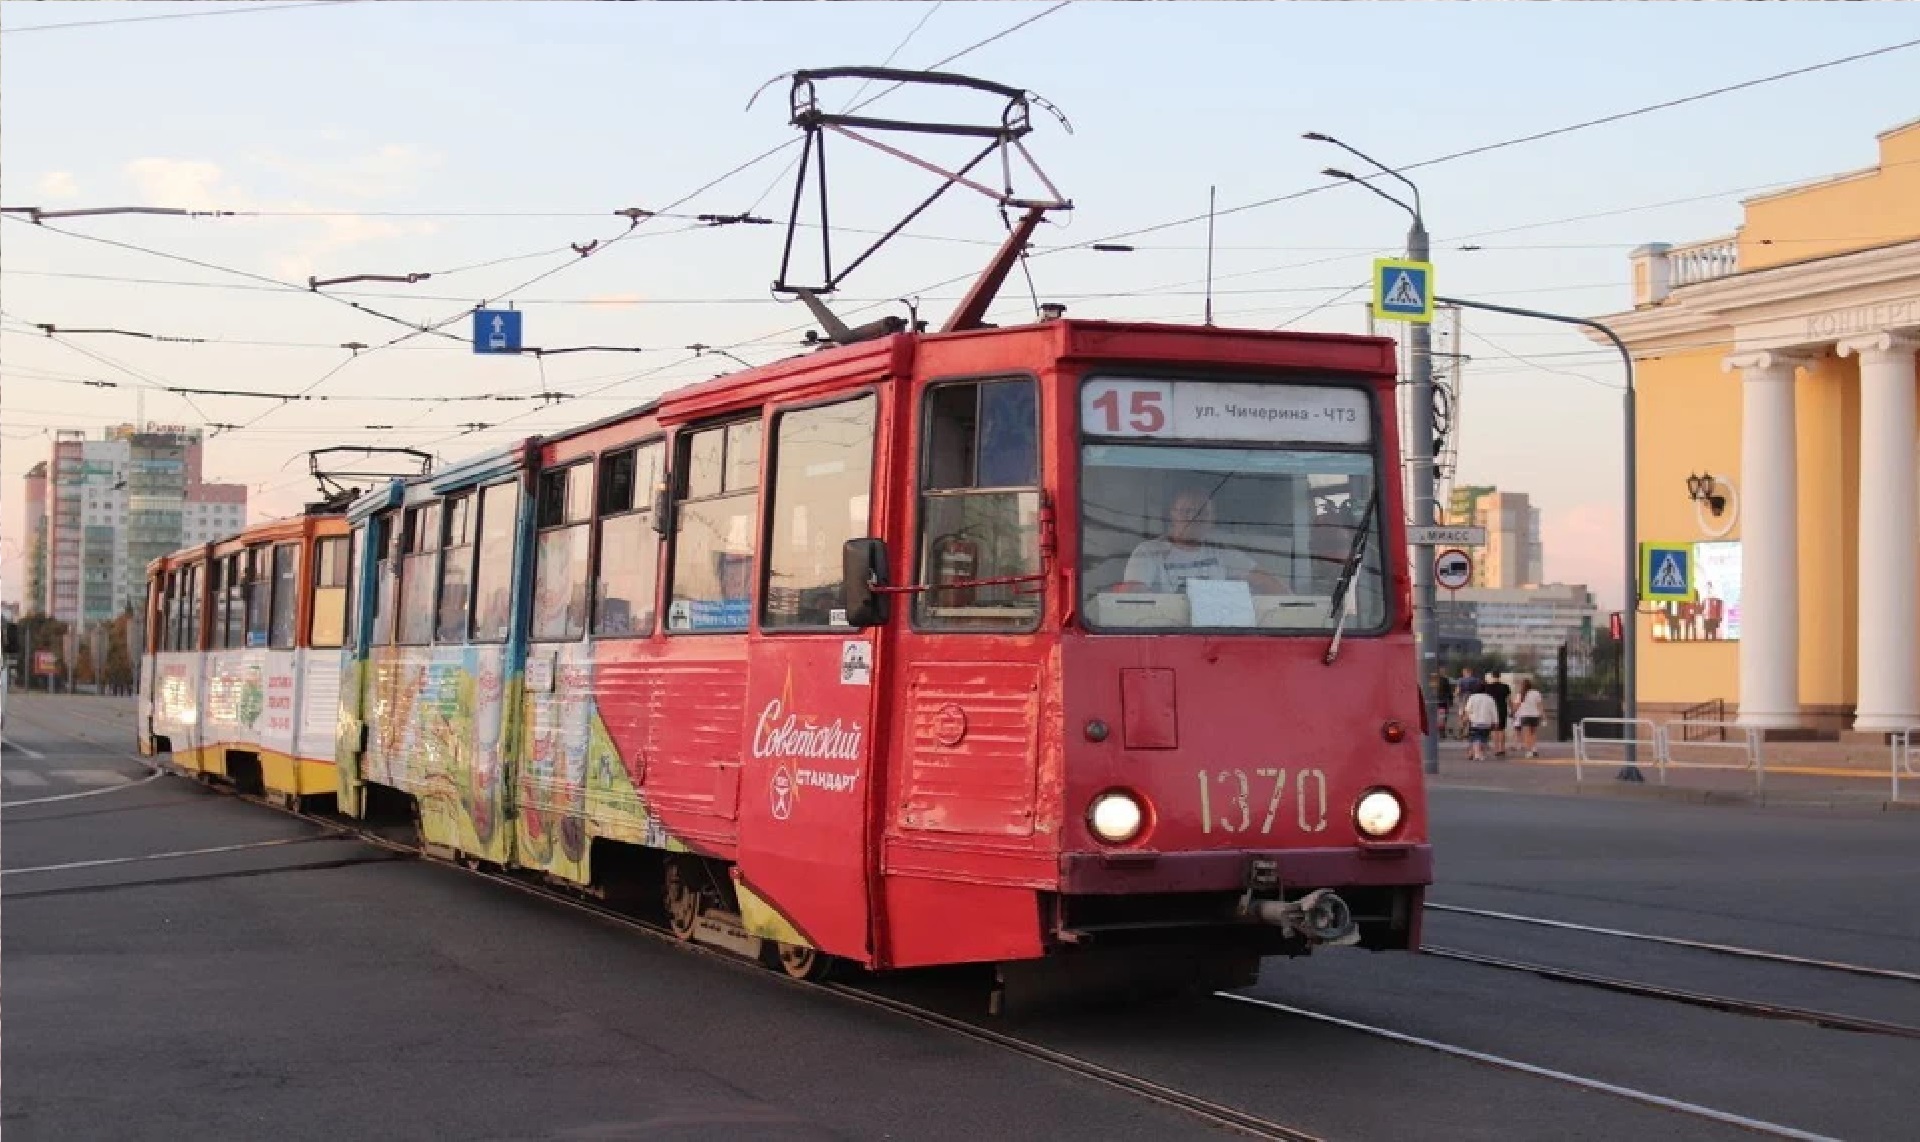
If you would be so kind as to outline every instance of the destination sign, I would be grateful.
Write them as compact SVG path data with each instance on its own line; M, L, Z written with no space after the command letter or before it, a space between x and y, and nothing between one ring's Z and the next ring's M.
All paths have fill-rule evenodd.
M1132 378L1096 378L1083 385L1081 395L1081 421L1085 433L1098 436L1182 440L1365 445L1372 440L1371 410L1365 390L1344 387L1156 380Z

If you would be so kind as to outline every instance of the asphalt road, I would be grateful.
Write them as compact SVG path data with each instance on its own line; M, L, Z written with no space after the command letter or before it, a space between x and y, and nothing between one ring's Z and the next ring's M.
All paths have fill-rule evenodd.
M14 695L0 768L6 1030L0 1121L13 1139L173 1139L1190 1138L1221 1136L1189 1117L991 1046L648 939L597 918L430 863L406 859L171 777L154 780L130 752L131 704ZM1101 1008L1002 1025L1016 1035L1332 1138L1729 1138L1772 1129L1857 1139L1909 1137L1920 1041L1707 1010L1438 958L1339 951L1270 964L1249 996L1323 1018L1217 999L1145 1008ZM1435 902L1920 972L1920 814L1754 808L1435 789L1439 868ZM1920 985L1458 914L1429 913L1429 944L1920 1026ZM1374 1033L1370 1027L1556 1072L1524 1072Z

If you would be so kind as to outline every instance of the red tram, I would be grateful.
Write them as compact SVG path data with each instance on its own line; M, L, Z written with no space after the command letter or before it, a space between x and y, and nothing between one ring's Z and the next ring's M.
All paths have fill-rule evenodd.
M658 901L677 934L760 955L794 975L813 976L837 959L876 969L971 963L999 965L1004 981L1062 966L1078 977L1141 971L1216 986L1249 982L1262 957L1334 945L1413 949L1432 868L1417 740L1422 716L1406 587L1392 342L1376 338L1054 319L1017 327L884 335L690 387L643 409L365 498L352 509L357 600L342 690L341 807L369 813L383 788L413 800L426 844L541 873L618 898Z

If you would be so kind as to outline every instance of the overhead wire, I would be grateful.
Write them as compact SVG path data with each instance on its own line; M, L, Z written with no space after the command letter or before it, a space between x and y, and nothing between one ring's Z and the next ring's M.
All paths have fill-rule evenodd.
M244 7L224 4L214 8L195 11L137 16L114 17L106 19L17 26L0 28L0 35L93 28L115 25L223 16L251 15L319 7L328 7L357 2L361 0L301 0L297 2L255 7Z
M310 286L304 286L257 273L136 244L89 234L5 215L4 220L87 242L94 243L191 265L212 271L249 279L286 292L324 297L361 313L423 333L437 333L437 330L426 329L419 323L396 316ZM455 340L451 335L439 334Z
M649 217L672 211L772 156L797 145L798 140L790 138L778 145L763 151L670 203ZM1049 7L948 55L929 66L929 70L945 66L1069 6L1072 0L1060 0ZM553 268L506 292L496 295L503 297L517 294L557 274L576 262L567 262ZM903 85L897 82L863 100L858 100L849 106L849 112L869 106ZM596 247L597 253L629 237L643 220L637 218L627 231ZM902 50L925 20L906 36L895 54ZM252 424L270 414L270 410ZM688 362L701 356L696 353ZM460 315L456 315L452 320L458 320ZM737 347L721 347L728 349Z

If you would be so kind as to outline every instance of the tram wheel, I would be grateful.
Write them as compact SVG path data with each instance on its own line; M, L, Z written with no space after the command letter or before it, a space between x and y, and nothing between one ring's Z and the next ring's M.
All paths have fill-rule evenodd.
M669 861L665 873L664 903L669 929L676 938L683 941L692 940L702 907L699 889L692 882L682 861Z
M812 948L768 940L765 958L769 965L791 978L807 982L817 982L826 978L832 966L832 957Z

